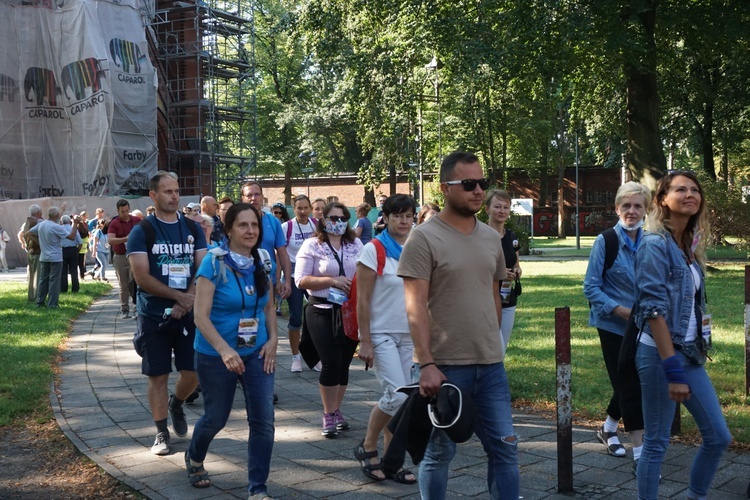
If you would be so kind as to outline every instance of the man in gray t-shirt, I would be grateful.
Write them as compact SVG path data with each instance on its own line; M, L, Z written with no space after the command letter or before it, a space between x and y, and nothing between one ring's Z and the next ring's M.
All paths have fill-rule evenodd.
M459 387L463 393L473 399L475 407L474 430L488 453L488 485L491 498L519 498L519 476L516 436L513 429L508 382L503 363L504 353L500 335L501 309L499 282L505 278L506 269L499 234L474 217L484 204L484 192L489 186L477 157L471 153L453 152L444 159L440 173L441 189L445 197L446 208L427 223L416 228L405 245L399 262L398 275L404 278L406 305L410 328L420 366L420 394L425 397L436 396L442 383L447 380ZM443 499L446 494L449 465L457 446L442 429L434 429L420 466L419 485L422 498Z

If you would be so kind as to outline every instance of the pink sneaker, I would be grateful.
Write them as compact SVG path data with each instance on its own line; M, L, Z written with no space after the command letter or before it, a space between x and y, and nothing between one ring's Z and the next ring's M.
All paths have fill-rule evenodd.
M337 432L335 413L324 413L323 419L322 430L322 435L327 438L334 438L338 436L338 430Z
M348 430L350 429L350 426L341 413L338 408L333 414L334 416L336 429L339 431Z

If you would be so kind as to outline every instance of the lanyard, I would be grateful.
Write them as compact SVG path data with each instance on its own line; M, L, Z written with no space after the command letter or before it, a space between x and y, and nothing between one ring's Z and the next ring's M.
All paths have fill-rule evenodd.
M298 220L295 217L295 222L297 222L298 229L303 240L306 239L305 235L300 225ZM308 218L308 223L305 225L308 226L312 225L311 221ZM314 226L311 232L311 233L314 232Z
M245 305L245 294L247 290L248 285L247 284L244 290L240 283L236 272L232 271L239 289L241 297L242 303L242 316L244 319ZM254 312L252 318L257 318L257 312L258 304L259 300L256 293L256 299L255 303ZM244 276L243 279L244 281Z
M341 245L342 257L340 258L337 251L332 246L328 240L326 243L330 249L335 259L339 266L339 276L345 276L343 261L343 254L344 244L342 240Z

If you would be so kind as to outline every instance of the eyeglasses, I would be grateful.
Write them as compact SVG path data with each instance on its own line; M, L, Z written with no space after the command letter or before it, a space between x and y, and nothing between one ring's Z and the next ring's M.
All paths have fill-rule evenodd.
M478 185L485 192L489 187L489 180L485 178L479 179L468 179L449 181L443 182L443 184L450 185L462 185L464 190L468 192L474 191Z
M276 216L281 216L282 214L282 212L278 211L273 211L273 214Z
M346 222L347 220L348 222L348 217L342 216L333 215L329 215L327 218L332 222L336 223L342 221Z

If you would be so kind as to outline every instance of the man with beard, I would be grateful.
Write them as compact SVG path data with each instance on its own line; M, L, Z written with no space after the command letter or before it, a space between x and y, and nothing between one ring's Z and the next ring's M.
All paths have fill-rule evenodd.
M499 284L507 275L500 237L497 232L474 217L483 205L485 191L489 186L477 157L471 153L453 152L444 159L440 171L441 190L447 207L427 224L418 226L405 244L399 263L398 275L404 278L407 315L420 367L419 392L424 397L436 397L444 380L448 380L474 401L474 430L488 455L488 485L491 498L517 499L519 495L519 475L516 437L513 429L509 388L503 362L504 352L500 334L501 310ZM419 483L422 498L433 500L445 498L450 464L457 446L442 429L434 428L420 466Z

